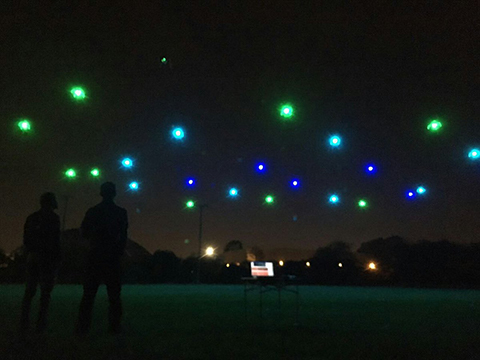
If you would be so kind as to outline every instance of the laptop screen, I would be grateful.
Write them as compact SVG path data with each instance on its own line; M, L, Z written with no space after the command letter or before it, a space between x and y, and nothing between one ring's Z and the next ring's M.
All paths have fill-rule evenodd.
M257 261L255 262L251 262L251 276L254 277L273 277L274 275L273 263L271 262L261 262Z

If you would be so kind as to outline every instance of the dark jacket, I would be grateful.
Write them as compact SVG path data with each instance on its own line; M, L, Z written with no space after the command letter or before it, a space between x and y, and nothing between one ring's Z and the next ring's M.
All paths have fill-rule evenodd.
M89 209L85 215L81 228L82 236L90 241L90 255L107 259L120 257L124 252L127 239L128 220L126 210L118 206L112 201L104 201L99 204Z
M52 210L41 209L27 217L24 227L24 233L23 242L27 254L35 254L46 260L59 261L61 252L60 245L60 220L58 215Z

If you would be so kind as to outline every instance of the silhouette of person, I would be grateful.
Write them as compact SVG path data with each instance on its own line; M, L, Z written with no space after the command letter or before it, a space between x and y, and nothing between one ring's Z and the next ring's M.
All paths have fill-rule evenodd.
M41 295L40 300L40 305L36 329L38 333L45 332L47 325L47 317L51 293L53 289L56 274L60 260L61 255L60 244L60 220L58 215L54 211L58 206L54 193L48 192L41 195L40 200L41 209L28 216L24 226L24 233L23 242L27 257L26 268L26 286L22 304L20 331L23 336L30 328L30 310L32 301L36 293L38 284L40 284Z
M116 195L115 183L107 182L101 185L100 194L104 198L102 202L88 210L81 225L82 236L89 240L90 246L87 261L87 265L83 289L83 296L81 301L76 329L77 335L86 335L90 327L95 296L101 283L106 284L109 301L109 311L108 316L110 333L119 333L121 329L122 306L121 301L121 266L120 259L124 252L126 246L128 222L126 210L116 205L113 200Z

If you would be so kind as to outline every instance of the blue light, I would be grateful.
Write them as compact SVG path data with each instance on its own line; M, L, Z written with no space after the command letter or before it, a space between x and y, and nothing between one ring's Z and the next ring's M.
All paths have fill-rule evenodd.
M193 178L188 178L186 182L187 186L193 187L195 184L195 179Z
M297 179L293 179L291 182L291 186L295 188L298 188L300 185L300 181Z
M231 188L229 191L229 195L232 197L234 197L238 196L238 189L234 188Z
M264 172L266 169L266 165L263 163L258 163L256 167L258 172Z
M415 192L411 190L408 190L406 194L407 198L411 199L415 198Z
M372 174L376 173L377 170L375 165L370 163L365 166L365 170L367 173L368 174Z
M469 152L468 156L470 159L475 160L479 159L480 157L480 150L478 149L473 149Z
M421 195L425 193L426 191L426 190L423 186L419 186L416 190L417 193Z
M131 168L133 165L133 160L129 158L124 158L121 163L122 163L122 166L126 168Z
M183 129L179 127L178 127L174 129L173 128L172 135L175 139L180 140L184 138L185 134Z
M333 204L335 204L339 202L339 198L338 195L334 194L329 197L329 202Z
M134 181L135 182L131 182L129 185L129 188L132 190L136 190L134 191L138 190L139 186L139 184L138 183Z
M330 137L329 141L330 145L334 147L338 147L341 143L341 138L339 136L335 135L335 136Z

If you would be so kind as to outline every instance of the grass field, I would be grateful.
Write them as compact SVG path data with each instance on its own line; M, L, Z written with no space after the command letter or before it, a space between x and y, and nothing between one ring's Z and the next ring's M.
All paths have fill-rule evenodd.
M304 286L300 287L300 323L295 325L295 294L282 293L282 307L278 308L278 296L276 292L263 293L263 311L261 315L259 292L249 292L247 299L247 317L245 311L243 286L207 285L137 285L124 286L122 295L124 306L124 334L115 336L107 334L107 298L105 288L101 288L97 297L92 331L86 339L77 339L72 335L82 290L79 285L57 285L52 295L49 330L44 336L31 335L23 343L16 337L23 286L17 285L0 285L0 359L254 359L480 359L480 292L464 290L437 290Z

